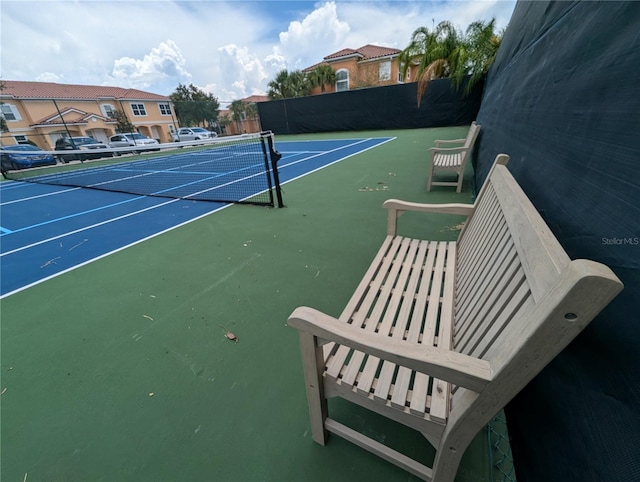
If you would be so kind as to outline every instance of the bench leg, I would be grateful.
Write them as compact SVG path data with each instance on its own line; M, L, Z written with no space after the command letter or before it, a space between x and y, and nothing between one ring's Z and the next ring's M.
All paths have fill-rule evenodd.
M427 183L427 192L429 192L431 191L432 183L432 179L434 172L434 168L432 162L429 168Z
M460 450L456 450L451 447L441 447L436 454L436 457L433 467L433 482L454 482L462 457L464 453L464 449Z
M434 482L454 482L462 458L466 450L476 435L486 423L486 418L480 415L468 417L462 421L447 426L438 445L433 466L433 478Z
M328 415L328 407L324 392L322 376L324 369L324 360L322 347L318 346L316 337L308 333L300 332L299 334L303 368L313 440L324 446L327 440L328 433L325 427L325 421Z
M456 192L459 193L461 192L463 181L464 173L459 171L458 176L457 188Z

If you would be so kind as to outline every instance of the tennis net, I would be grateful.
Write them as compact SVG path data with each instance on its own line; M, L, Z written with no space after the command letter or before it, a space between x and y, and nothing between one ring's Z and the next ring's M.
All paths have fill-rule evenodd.
M15 164L9 166L3 165L3 174L7 179L63 186L81 187L149 196L155 196L229 203L243 203L273 206L283 207L277 165L281 156L274 148L274 136L270 131L256 134L222 137L206 141L171 143L158 145L161 151L150 154L135 153L136 148L105 150L47 151L57 159L74 159L74 153L80 161L42 169L17 169ZM5 149L2 155L11 154L10 149Z

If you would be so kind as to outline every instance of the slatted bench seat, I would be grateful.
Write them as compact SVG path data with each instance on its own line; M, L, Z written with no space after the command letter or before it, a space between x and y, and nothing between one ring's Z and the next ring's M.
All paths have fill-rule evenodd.
M474 204L425 205L392 200L384 202L389 214L388 236L341 315L337 319L308 307L299 307L289 316L288 325L299 330L304 374L314 441L324 445L329 431L349 440L428 481L453 482L461 457L474 436L605 307L622 288L622 284L607 266L588 260L571 261L505 166L509 157L500 154ZM341 423L328 417L327 399L338 396L420 431L437 450L433 467L427 467L348 427L348 421ZM397 235L397 216L408 210L469 216L456 242L436 242Z

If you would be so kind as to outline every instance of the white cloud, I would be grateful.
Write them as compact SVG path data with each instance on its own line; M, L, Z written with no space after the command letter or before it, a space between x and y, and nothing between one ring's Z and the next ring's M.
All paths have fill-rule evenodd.
M337 6L335 2L328 2L314 10L301 21L290 21L287 31L279 33L280 49L287 60L290 70L304 68L317 61L337 49L343 48L343 44L351 30L348 23L338 18ZM310 53L317 52L319 47L325 52L316 60L311 60Z
M280 51L279 46L274 46L272 52L272 53L266 56L264 60L266 65L266 68L269 73L269 79L273 78L277 73L286 68L286 58Z
M58 75L54 73L48 72L44 72L36 77L35 80L39 82L46 82L63 83L63 81L64 75Z
M172 93L179 83L192 83L225 101L267 91L267 84L283 67L291 70L304 68L321 61L323 57L343 48L356 48L369 43L403 49L407 45L411 34L418 27L449 19L462 29L473 21L496 16L499 29L508 22L516 0L461 0L325 1L267 2L210 0L96 1L81 0L50 2L23 0L2 2L2 57L0 77L9 80L38 80L129 87L165 95Z
M129 57L122 57L115 60L111 76L116 85L145 89L159 82L163 83L172 82L176 84L190 82L192 75L185 69L186 61L180 49L173 40L168 40L155 47L141 59L137 59Z
M220 75L223 88L219 95L222 101L231 100L242 98L261 91L262 87L268 79L268 75L261 59L246 46L239 46L235 44L228 44L218 49L218 57L220 65Z

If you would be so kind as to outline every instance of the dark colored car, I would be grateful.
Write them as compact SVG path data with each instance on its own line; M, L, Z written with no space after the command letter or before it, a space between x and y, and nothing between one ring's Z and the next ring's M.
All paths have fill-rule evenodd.
M113 152L89 152L96 149L107 149L110 147L106 144L98 141L95 138L87 136L79 136L77 137L64 137L57 140L55 146L55 151L68 150L76 150L89 151L86 153L58 154L57 157L62 162L67 163L73 160L79 160L82 162L86 160L103 158L106 157L113 157Z
M34 167L52 165L57 163L53 155L44 152L37 147L30 144L19 144L17 145L0 147L0 161L2 173L11 170L24 169Z

